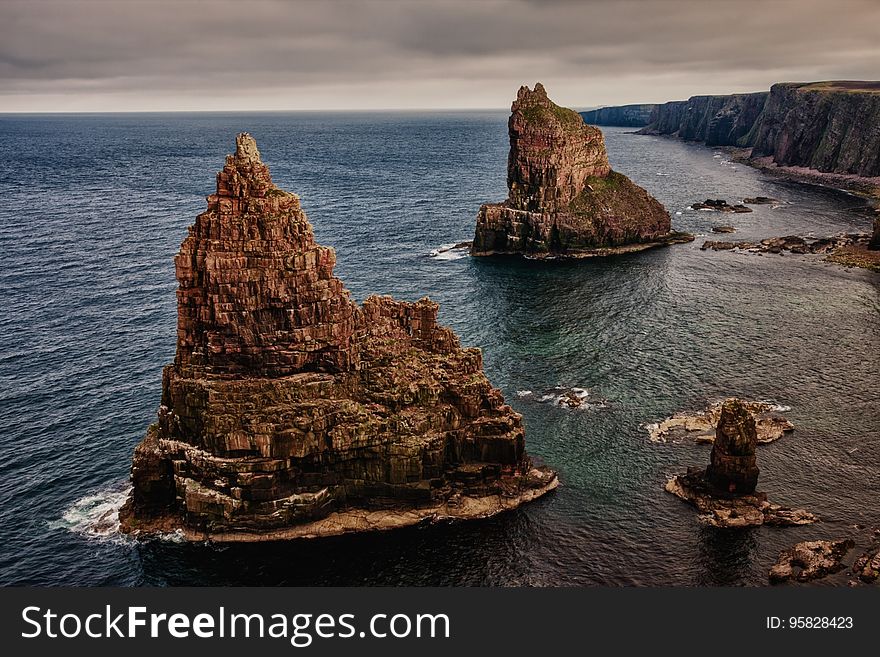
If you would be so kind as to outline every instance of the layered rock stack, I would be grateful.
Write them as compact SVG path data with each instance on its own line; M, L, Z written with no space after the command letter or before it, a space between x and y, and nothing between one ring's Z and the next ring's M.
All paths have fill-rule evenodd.
M723 405L710 458L710 464L706 470L706 478L718 490L734 494L744 494L753 493L757 486L759 470L756 464L757 431L754 417L739 400L731 400Z
M133 493L120 514L123 530L145 534L175 530L192 540L245 541L291 538L400 527L428 519L484 517L538 497L556 486L555 472L533 466L525 451L522 421L483 374L480 350L462 348L452 330L437 324L438 305L425 298L413 304L373 295L359 307L333 273L334 249L317 244L298 197L275 186L251 136L242 133L218 177L216 193L208 197L208 209L197 217L175 260L178 280L178 339L175 363L165 368L159 417L135 452L132 467Z
M471 255L520 254L538 258L551 256L583 257L644 248L693 239L680 233L672 233L669 214L659 202L623 175L613 171L609 164L601 131L586 124L578 113L555 104L549 99L543 86L539 82L533 90L522 86L513 104L509 125L510 149L508 161L508 198L504 203L483 205L478 215Z
M781 526L802 525L814 523L819 519L813 514L801 509L792 509L769 503L766 493L756 491L759 470L756 463L757 430L754 417L740 400L733 398L723 403L708 467L704 469L689 468L686 474L673 476L665 486L665 490L697 507L702 522L719 527L745 527L763 524Z

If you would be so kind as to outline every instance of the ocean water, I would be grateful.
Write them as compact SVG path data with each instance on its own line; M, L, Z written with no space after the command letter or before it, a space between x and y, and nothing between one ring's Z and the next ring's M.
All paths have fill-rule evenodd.
M0 584L73 585L761 585L780 550L800 540L844 536L856 525L880 525L880 378L880 276L827 264L816 256L700 252L703 238L752 239L779 235L867 230L867 220L846 210L859 202L832 190L778 182L705 147L605 128L611 163L666 203L676 228L699 234L696 242L627 256L570 263L472 259L455 251L428 258L430 250L470 238L478 206L505 197L506 113L392 113L186 114L0 117L0 281ZM172 258L241 129L254 134L277 184L300 195L320 242L337 248L339 275L357 299L384 292L412 301L426 294L441 303L440 320L456 329L464 344L483 347L487 374L525 419L529 452L559 470L562 485L556 493L515 512L478 522L421 527L385 534L307 542L219 547L166 540L138 543L115 533L114 515L125 494L131 453L158 409L161 369L174 355L176 308ZM797 431L759 450L760 486L774 501L811 509L825 520L812 527L726 531L699 526L691 508L661 490L668 475L708 461L708 446L650 443L643 425L727 395L769 399L787 407ZM757 206L752 214L723 215L687 210L688 204L711 196L736 201L758 194L788 201L780 207ZM590 403L582 410L566 410L546 401L557 386L583 388ZM735 235L714 236L710 227L728 222L738 227Z

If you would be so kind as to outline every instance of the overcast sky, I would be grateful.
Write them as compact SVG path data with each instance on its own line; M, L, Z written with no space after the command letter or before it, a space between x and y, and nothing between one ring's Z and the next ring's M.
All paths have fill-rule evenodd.
M880 78L880 0L742 0L721 2L676 0L610 1L519 0L303 1L186 0L141 2L133 0L0 0L0 111L254 110L424 108L507 108L520 85L542 81L556 102L573 107L673 100L697 94L764 90L777 81Z

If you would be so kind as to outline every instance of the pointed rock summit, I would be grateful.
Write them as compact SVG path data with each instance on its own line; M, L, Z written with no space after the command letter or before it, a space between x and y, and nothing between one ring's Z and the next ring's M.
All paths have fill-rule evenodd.
M484 517L517 506L556 488L555 472L533 466L525 450L522 420L484 376L480 350L461 347L455 333L437 323L438 305L426 298L412 304L374 295L358 306L334 274L334 249L317 244L298 196L275 187L253 139L245 132L236 138L236 153L227 157L206 211L198 216L175 259L178 282L178 336L175 362L165 368L159 417L135 451L131 474L133 492L120 514L123 531L146 535L175 530L190 540L251 541L319 536L399 527L433 519Z
M585 123L577 112L557 105L549 99L543 85L537 83L534 90L521 86L512 107L509 121L508 198L504 203L483 205L478 215L471 255L519 254L535 257L584 257L636 250L694 239L689 235L672 232L669 214L659 202L625 176L611 170L601 131Z

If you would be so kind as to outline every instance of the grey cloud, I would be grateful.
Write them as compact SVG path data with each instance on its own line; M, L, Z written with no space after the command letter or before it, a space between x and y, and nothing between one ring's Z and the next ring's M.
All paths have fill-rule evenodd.
M423 102L453 106L505 106L519 84L540 79L553 85L550 92L572 105L667 99L686 93L717 92L719 84L760 90L776 79L875 78L880 65L876 25L880 24L880 3L875 1L763 0L728 2L665 0L572 2L537 0L405 1L401 0L306 2L192 0L183 2L8 0L0 4L0 110L31 108L63 98L78 107L94 105L116 109L155 108L157 102L174 110L184 100L190 109L200 96L217 101L252 94L255 109L309 106L409 106ZM364 88L372 84L377 94L364 98Z

